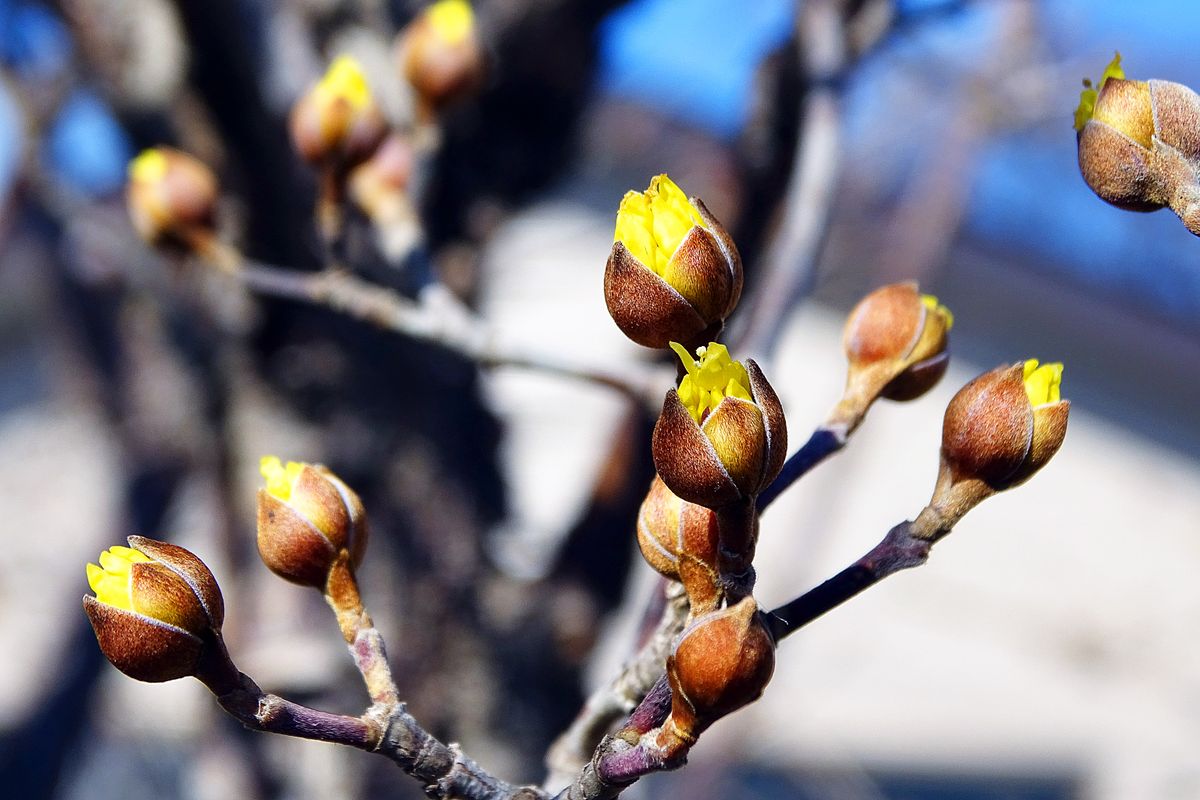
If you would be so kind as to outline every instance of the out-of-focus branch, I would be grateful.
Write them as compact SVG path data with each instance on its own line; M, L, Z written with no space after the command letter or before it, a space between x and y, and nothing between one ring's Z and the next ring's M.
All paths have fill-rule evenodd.
M389 289L368 282L342 271L304 272L250 262L230 272L246 286L259 294L296 300L326 307L408 337L438 345L487 368L508 367L527 369L594 383L613 389L651 407L658 402L662 384L656 371L629 364L621 366L585 364L548 354L501 344L495 332L454 298L445 287L435 283L425 287L416 303Z
M549 772L544 784L548 789L569 782L587 761L601 740L617 722L628 715L644 698L660 677L675 638L683 628L688 615L689 605L682 584L673 581L667 583L664 589L666 600L660 620L647 641L612 680L592 693L569 728L558 737L547 753L546 762Z

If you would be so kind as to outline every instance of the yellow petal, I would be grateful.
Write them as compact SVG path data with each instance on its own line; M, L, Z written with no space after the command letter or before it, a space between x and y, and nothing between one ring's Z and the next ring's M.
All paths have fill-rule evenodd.
M1025 361L1023 375L1026 392L1030 402L1034 408L1059 402L1061 397L1060 391L1063 363L1050 363L1039 366L1036 358Z
M355 110L361 110L370 104L372 97L365 75L358 61L347 55L341 55L334 60L317 87L317 91L328 98L344 100Z
M142 183L156 183L164 178L168 169L168 162L165 154L157 148L151 148L143 151L128 164L128 173L130 180Z
M621 241L640 262L660 276L664 275L671 258L693 226L704 226L704 220L682 191L667 175L654 176L645 192L628 191L620 203L613 241Z
M457 44L467 39L472 31L474 23L474 14L470 3L465 0L441 0L426 8L424 15L440 38L447 44Z
M303 469L303 463L289 461L285 466L277 456L265 456L260 459L260 472L266 481L266 489L272 495L282 500L286 501L290 499L294 483Z
M925 294L921 294L921 301L929 311L941 315L944 321L946 331L948 331L953 327L954 321L954 317L951 311L945 306L940 304L936 296Z
M752 399L748 390L749 382L748 375L743 365L732 360L725 346L715 342L697 349L698 360L694 359L680 343L673 342L669 345L679 356L687 372L678 389L681 401L694 420L699 421L728 395L747 400Z
M1074 125L1076 132L1081 131L1085 124L1093 117L1098 96L1104 85L1110 78L1125 79L1125 74L1120 64L1121 60L1120 52L1116 52L1113 58L1106 67L1099 82L1095 86L1088 80L1084 80L1085 88L1081 91L1079 103L1074 113Z

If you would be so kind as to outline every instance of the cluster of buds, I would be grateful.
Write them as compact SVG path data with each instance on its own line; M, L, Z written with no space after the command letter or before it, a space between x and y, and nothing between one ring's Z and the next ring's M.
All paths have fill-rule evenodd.
M937 539L946 534L965 513L992 494L1022 484L1045 465L1060 447L1066 434L1070 402L1061 398L1062 363L1040 364L1033 359L997 368L976 378L957 393L948 406L944 418L939 474L931 501L914 523L921 538Z
M915 399L931 389L943 376L949 364L948 334L953 324L953 314L933 296L920 293L915 283L905 282L882 287L865 296L851 312L844 327L843 343L848 363L846 386L841 400L830 416L827 426L844 436L857 427L874 401L880 397L900 401Z
M160 682L194 675L211 684L227 684L238 674L229 661L220 635L225 611L221 592L211 571L195 554L175 545L132 535L128 540L129 547L115 546L100 554L99 565L87 564L87 579L96 596L84 596L83 604L104 656L122 672L139 681Z
M645 192L629 191L620 203L612 248L604 277L604 291L607 308L619 328L633 341L646 347L665 348L672 341L684 343L690 350L716 337L741 296L743 280L742 262L731 237L697 197L689 199L666 174L655 176Z
M1095 86L1087 80L1073 121L1077 134L1079 166L1085 182L1101 199L1127 210L1149 211L1170 207L1193 234L1200 236L1200 95L1183 84L1160 80L1139 81L1126 79L1117 54Z
M474 12L468 0L440 0L427 7L415 17L397 38L396 57L400 71L416 92L419 113L428 118L474 92L481 83L484 72L483 52L475 22Z
M220 189L216 177L206 165L188 154L170 147L161 146L144 150L129 163L126 196L127 206L135 232L149 245L181 248L189 250L209 248L215 240L215 211Z

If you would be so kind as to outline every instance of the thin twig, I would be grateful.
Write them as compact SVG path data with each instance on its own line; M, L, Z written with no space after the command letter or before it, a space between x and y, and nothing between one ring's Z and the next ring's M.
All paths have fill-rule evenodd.
M295 300L323 306L390 331L443 347L486 368L508 367L527 369L593 383L618 391L634 400L652 407L661 401L661 382L657 371L630 364L620 366L585 364L548 354L501 344L495 332L436 283L423 290L419 302L411 301L398 293L341 271L305 272L245 261L240 267L229 272L247 287L259 294Z
M760 512L769 506L780 494L821 462L841 449L847 443L847 435L822 426L817 428L803 446L788 458L778 476L758 497L757 506Z
M659 622L646 642L613 679L592 693L569 728L557 738L547 753L546 762L549 773L543 785L548 788L559 786L571 780L590 757L605 734L639 705L660 677L675 638L683 628L689 612L688 600L681 583L669 581L665 587L666 602Z

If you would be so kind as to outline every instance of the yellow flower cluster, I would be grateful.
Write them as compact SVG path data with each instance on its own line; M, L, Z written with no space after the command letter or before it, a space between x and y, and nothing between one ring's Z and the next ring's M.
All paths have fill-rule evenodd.
M689 201L681 189L665 173L654 177L645 192L630 191L623 197L618 211L614 239L623 243L637 260L660 276L664 276L669 260L693 226L704 226L704 221L699 212Z
M364 73L359 63L353 58L347 55L341 55L334 60L316 87L316 94L326 102L345 101L352 110L359 111L364 109L372 102L372 95Z
M302 463L288 461L285 466L277 456L265 456L260 459L260 472L266 481L266 488L268 493L281 500L286 501L290 499L293 487L304 467Z
M697 349L698 360L693 359L688 351L679 343L671 341L670 346L679 356L687 372L678 388L680 400L693 419L698 423L727 396L752 401L748 388L749 380L745 367L740 363L732 360L725 345L713 342Z
M100 566L90 563L86 565L87 579L98 601L126 610L133 611L131 580L131 564L149 562L151 559L139 551L123 546L114 546L99 555Z
M472 32L474 21L474 13L470 3L465 0L440 0L430 6L423 12L436 33L446 44L457 44L466 40Z
M1121 57L1118 51L1112 60L1106 67L1099 81L1093 86L1090 80L1084 79L1084 88L1081 92L1079 104L1074 114L1074 127L1077 132L1081 131L1086 123L1093 117L1098 96L1106 81L1111 78L1124 79L1125 74L1120 64Z
M1026 392L1031 404L1035 409L1044 406L1060 402L1060 390L1063 368L1063 363L1050 363L1039 366L1038 359L1029 359L1024 364L1023 380Z

